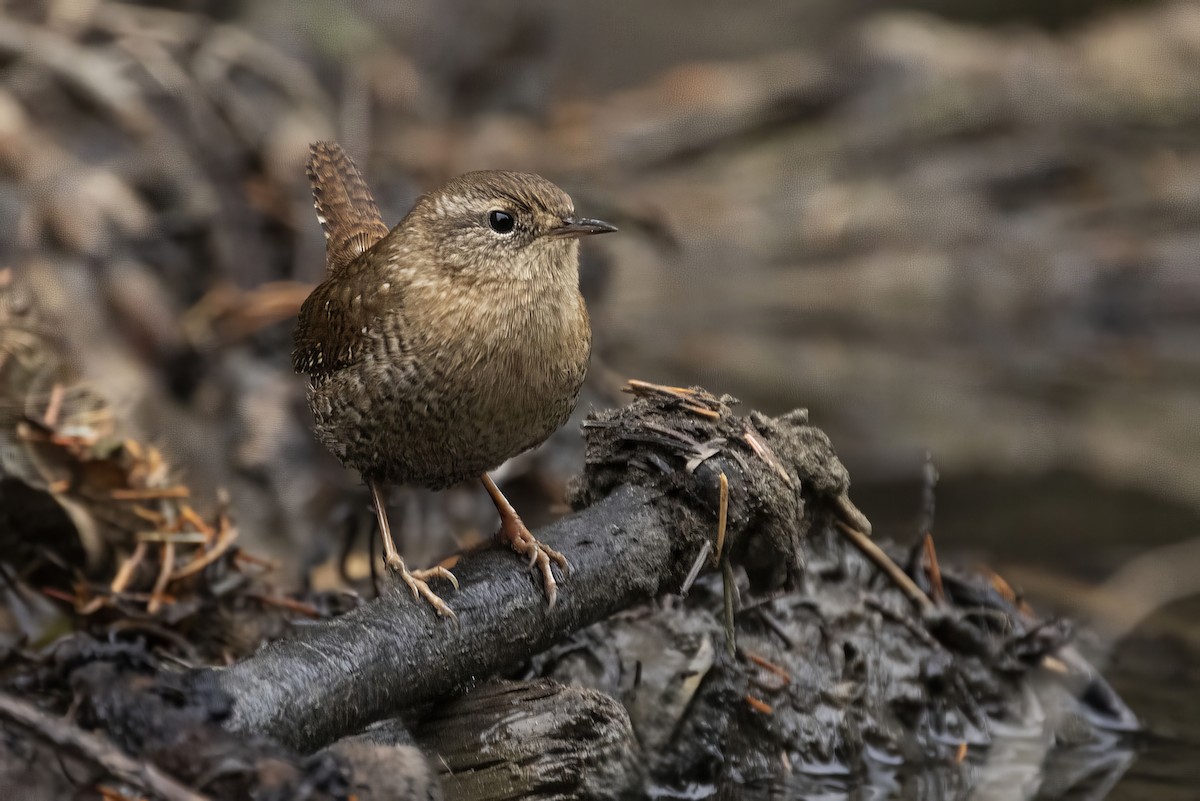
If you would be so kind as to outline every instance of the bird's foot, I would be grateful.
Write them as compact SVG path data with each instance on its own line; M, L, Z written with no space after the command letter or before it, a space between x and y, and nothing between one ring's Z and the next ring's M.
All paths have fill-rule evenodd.
M529 565L531 569L535 567L540 571L543 581L543 585L550 609L555 606L557 597L557 584L551 568L551 562L557 564L565 576L570 575L570 563L561 553L539 542L528 530L518 517L504 517L498 537L519 554L529 558Z
M423 599L432 606L439 616L455 618L455 614L443 600L429 588L427 581L434 578L442 578L450 582L456 591L459 587L457 579L445 567L437 566L432 568L414 571L409 571L401 558L397 555L393 556L389 555L387 559L387 565L390 571L398 575L407 585L412 592L415 600Z
M445 567L439 565L434 567L420 570L411 571L411 575L415 578L426 581L436 578L440 578L449 582L457 592L459 589L459 583L457 579L450 570Z

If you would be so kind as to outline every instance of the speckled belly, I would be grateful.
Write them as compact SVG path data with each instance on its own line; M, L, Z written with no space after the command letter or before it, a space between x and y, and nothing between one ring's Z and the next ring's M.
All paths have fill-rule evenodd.
M393 483L418 485L438 489L476 478L514 456L541 443L566 422L575 406L586 371L587 350L553 364L524 360L472 365L472 370L439 364L436 359L423 360L420 371L409 365L384 362L334 373L312 388L310 395L318 437L347 466L357 469L366 478ZM364 383L362 369L371 369L372 380Z

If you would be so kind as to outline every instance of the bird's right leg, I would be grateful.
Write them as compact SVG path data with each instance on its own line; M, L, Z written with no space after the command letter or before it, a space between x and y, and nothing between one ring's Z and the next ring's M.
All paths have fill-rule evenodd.
M448 569L439 566L425 570L409 571L394 544L379 482L372 480L367 481L376 511L383 543L386 566L393 572L399 575L413 593L415 599L424 598L441 616L455 617L454 612L428 587L427 580L436 577L448 580L457 591L458 581Z

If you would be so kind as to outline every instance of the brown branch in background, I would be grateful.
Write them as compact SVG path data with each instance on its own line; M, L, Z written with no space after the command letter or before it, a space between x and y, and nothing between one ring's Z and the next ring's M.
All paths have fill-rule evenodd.
M147 610L151 614L156 614L163 602L163 595L170 580L174 562L175 550L175 543L168 541L163 544L161 552L161 564L159 576L153 588Z
M206 546L211 545L214 538L217 536L215 531L190 505L182 504L179 509L179 513L181 521L189 524L197 531L204 535Z
M99 769L116 780L142 789L167 801L209 801L208 797L188 789L149 763L138 761L127 755L105 739L80 729L65 719L48 715L32 705L5 693L0 693L0 718L63 750Z
M312 292L313 284L293 281L272 281L246 291L226 282L214 287L184 314L182 325L189 339L197 345L223 345L241 340L264 328L295 316L304 300Z
M320 619L324 615L312 604L285 597L258 593L247 593L245 597L254 599L265 605L272 606L304 616L311 619Z
M136 541L154 543L172 543L176 545L204 545L206 536L201 532L196 531L160 530L136 532Z
M188 563L182 567L175 570L170 577L172 581L178 580L196 574L223 556L232 546L238 538L238 529L231 525L222 515L221 522L221 527L216 541L209 550L200 552Z
M137 568L144 559L150 545L144 541L139 541L131 555L120 566L110 585L110 593L114 596L124 593L130 582ZM86 615L94 614L108 602L108 598L102 595L94 598L79 608L80 613Z
M113 594L119 594L125 591L136 569L144 558L148 549L148 543L139 540L132 555L126 560L122 564L110 585L110 589Z
M218 605L226 590L205 594L212 586L229 587L219 576L239 569L240 562L229 559L210 581L192 582L177 588L171 584L189 578L228 558L239 534L227 515L228 502L219 494L215 525L204 519L187 500L193 495L189 487L174 481L178 474L158 450L126 436L108 404L74 373L64 370L47 382L48 392L43 393L37 383L5 384L0 404L28 410L24 415L6 418L7 429L0 429L0 439L7 433L29 458L15 460L8 476L50 496L68 510L75 527L75 540L68 536L37 558L57 565L57 575L44 577L51 586L41 588L47 597L70 601L77 612L90 617L106 609L121 618L118 602L143 604L152 616L180 599L208 598L207 604ZM10 346L14 329L0 317L0 353ZM60 344L44 337L28 345L52 355ZM112 577L87 574L90 567L116 564ZM113 621L108 613L85 625L109 626ZM81 545L88 559L80 565L74 543ZM203 614L199 605L184 614ZM0 295L0 313L6 299Z
M175 486L171 487L160 487L116 489L111 491L110 496L113 500L128 500L132 501L141 500L172 499L181 499L190 497L190 490L185 486Z
M57 424L62 407L65 392L65 388L62 383L56 382L52 388L47 406L43 414L43 424L49 428L54 428Z

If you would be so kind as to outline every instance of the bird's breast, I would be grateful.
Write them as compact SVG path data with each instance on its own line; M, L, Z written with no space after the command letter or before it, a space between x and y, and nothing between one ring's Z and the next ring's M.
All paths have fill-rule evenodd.
M463 326L470 329L477 361L469 372L477 373L471 379L507 389L505 394L534 408L541 402L555 403L565 395L573 396L578 390L590 351L590 329L586 310L577 291L533 298L524 303L486 304L482 318L476 326Z
M538 293L511 286L465 293L446 303L427 321L410 320L420 341L418 361L435 369L440 384L452 388L464 413L529 420L535 429L542 419L561 417L564 404L573 407L585 374L590 352L591 335L587 312L577 288L556 288ZM528 430L512 436L532 435ZM434 308L423 303L420 308Z
M343 462L382 480L443 487L471 478L544 441L569 419L583 382L590 353L590 327L582 299L577 292L544 295L539 304L458 297L429 314L431 303L404 303L403 313L387 321L388 336L373 337L375 345L356 369L341 371L314 391L313 405L318 431ZM348 429L356 433L350 438L340 435Z

